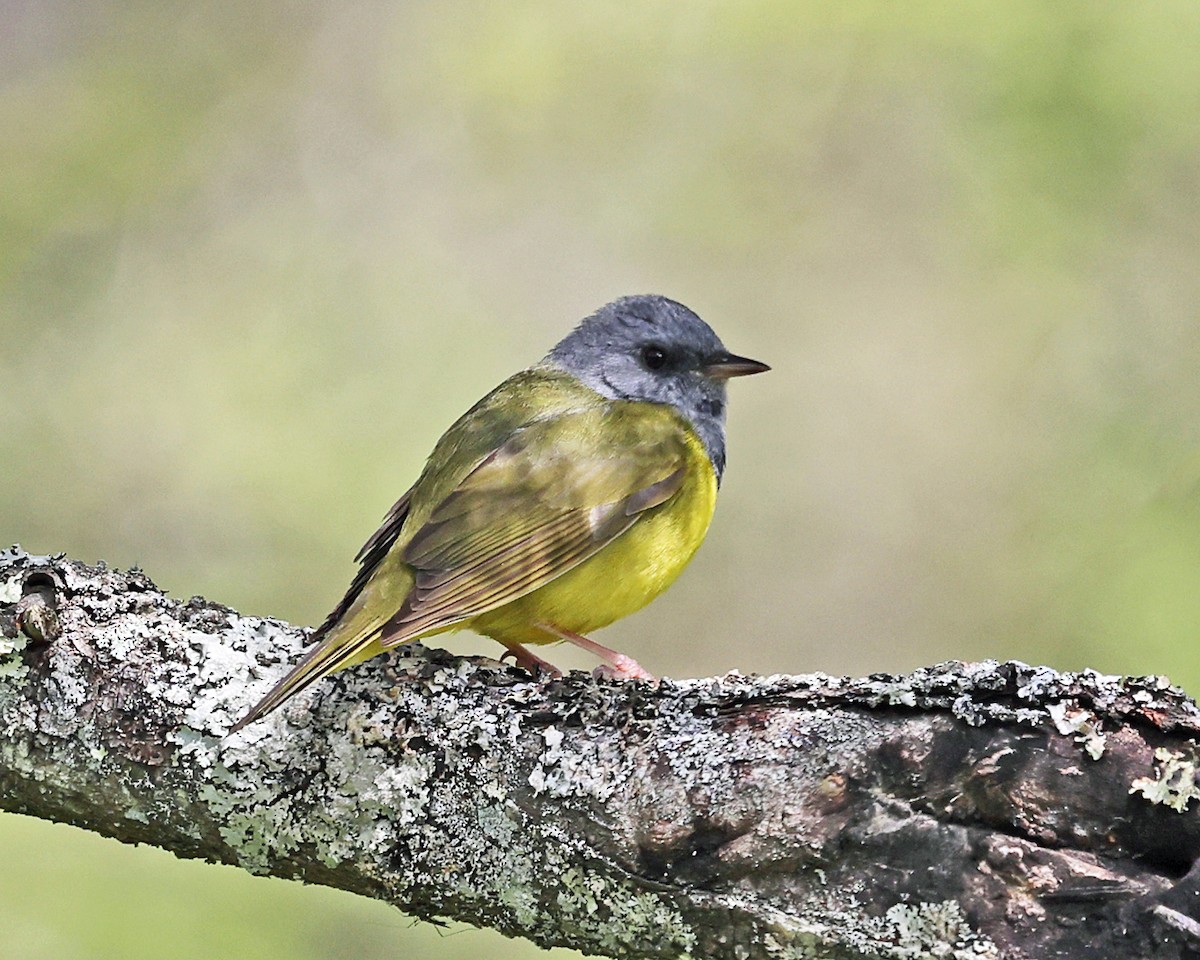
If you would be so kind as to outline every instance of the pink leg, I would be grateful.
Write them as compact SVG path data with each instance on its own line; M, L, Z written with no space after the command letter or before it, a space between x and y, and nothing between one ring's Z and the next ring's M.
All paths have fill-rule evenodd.
M609 679L637 679L651 681L656 681L656 677L644 669L632 658L613 650L577 633L540 621L538 627L590 652L606 662L593 671L594 676Z
M504 642L507 652L501 656L501 661L511 655L515 664L533 675L546 674L552 677L562 677L562 671L554 665L538 656L521 644L514 642Z

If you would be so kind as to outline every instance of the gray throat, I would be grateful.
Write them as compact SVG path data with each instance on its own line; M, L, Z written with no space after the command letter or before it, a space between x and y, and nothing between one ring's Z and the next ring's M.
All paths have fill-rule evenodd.
M726 447L724 417L700 414L694 415L685 410L680 410L695 429L703 444L715 471L718 488L722 480L726 459Z

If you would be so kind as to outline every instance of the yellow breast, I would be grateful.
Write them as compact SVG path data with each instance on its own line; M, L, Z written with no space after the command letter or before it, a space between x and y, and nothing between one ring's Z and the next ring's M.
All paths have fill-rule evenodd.
M670 500L644 514L631 528L586 561L538 589L502 607L474 618L467 627L499 641L539 644L558 640L533 626L542 621L582 635L605 626L642 608L670 586L690 561L707 533L713 514L717 492L716 474L700 440L689 429L686 437L687 469L684 484Z

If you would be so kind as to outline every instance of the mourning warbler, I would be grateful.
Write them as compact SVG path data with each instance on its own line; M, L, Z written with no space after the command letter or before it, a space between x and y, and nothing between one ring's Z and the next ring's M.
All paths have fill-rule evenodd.
M413 640L464 627L498 640L526 669L558 671L524 646L568 640L590 650L606 661L609 676L650 677L636 662L582 636L641 608L667 588L688 564L708 530L725 461L726 379L769 370L765 364L731 354L704 320L680 303L658 296L632 296L612 302L585 319L538 363L502 382L442 435L416 483L398 500L355 559L362 563L345 596L314 634L312 649L233 729L245 727L321 677Z

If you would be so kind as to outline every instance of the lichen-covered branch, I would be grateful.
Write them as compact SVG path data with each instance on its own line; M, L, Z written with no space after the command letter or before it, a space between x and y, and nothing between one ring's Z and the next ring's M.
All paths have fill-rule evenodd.
M423 917L453 917L536 941L624 958L1184 958L1200 945L1200 823L1196 803L1200 709L1161 678L1125 679L1009 664L945 664L906 676L848 680L820 675L615 683L580 675L537 680L487 659L466 660L419 648L347 671L235 736L225 732L302 649L304 631L205 601L167 599L145 575L26 555L16 549L0 553L0 808L68 822L120 839L362 893Z

